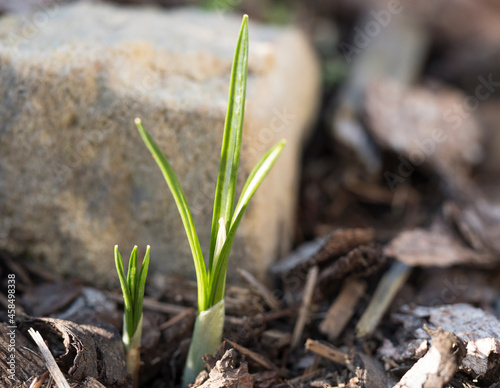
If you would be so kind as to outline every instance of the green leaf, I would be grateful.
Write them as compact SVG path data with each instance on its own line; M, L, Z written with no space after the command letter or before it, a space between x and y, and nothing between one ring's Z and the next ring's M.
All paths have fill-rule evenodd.
M201 249L191 213L183 191L172 167L166 157L155 142L144 128L140 119L136 118L135 123L144 142L152 154L162 173L173 196L183 223L191 250L195 266L198 288L198 303L199 311L203 311L206 307L206 300L207 296L206 285L206 279L207 277L206 268Z
M236 206L233 218L231 224L231 228L240 212L244 212L244 209L251 199L258 188L273 166L287 142L283 139L282 140L269 149L267 153L263 156L251 172L243 188L238 202Z
M144 258L138 278L135 300L134 315L134 326L137 328L142 315L143 303L145 288L145 284L147 276L149 266L150 256L150 247L148 244Z
M132 299L128 285L127 280L124 273L123 265L123 261L117 245L115 245L114 253L115 259L115 264L119 278L123 296L124 298L124 317L126 322L126 326L129 332L130 338L133 334L132 328L133 322L133 308Z
M114 252L115 260L115 264L119 278L122 291L124 297L124 301L125 309L131 309L131 299L123 267L123 261L119 251L118 250L118 245L115 245Z
M284 148L286 142L282 140L274 146L264 155L251 172L246 182L236 208L224 246L223 246L218 260L214 269L214 275L211 279L209 304L214 305L224 298L227 269L229 256L236 232L246 209L252 197L274 164Z
M136 301L136 289L138 274L138 269L137 246L134 247L131 253L128 267L127 278L127 283L131 298L131 303L134 308Z
M223 247L222 248L217 262L214 268L214 276L210 280L210 285L209 306L213 306L224 299L226 280L228 260L236 232L244 212L243 210L236 219L233 225L230 229Z
M211 238L208 273L212 278L214 262L216 258L215 251L220 225L219 221L222 217L226 224L226 233L230 227L228 221L232 219L236 185L240 154L245 105L248 57L248 16L244 15L234 56L231 75L228 106L226 117L217 184L215 195L211 234Z

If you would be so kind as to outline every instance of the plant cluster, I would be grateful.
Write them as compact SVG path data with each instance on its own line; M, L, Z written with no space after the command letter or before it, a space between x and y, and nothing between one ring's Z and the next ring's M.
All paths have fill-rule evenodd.
M220 344L224 321L224 297L229 255L239 225L251 199L281 153L285 144L284 139L276 144L264 155L251 172L235 205L235 194L240 156L245 106L248 60L248 17L244 15L232 65L228 107L225 122L220 161L213 211L208 268L204 259L188 202L170 162L144 127L140 119L134 120L143 140L161 171L176 203L188 240L195 266L197 281L198 303L198 312L183 379L184 386L192 382L203 367L201 356L205 354L213 354ZM140 326L139 313L133 309L132 318L125 318L127 331L124 335L130 335L129 328ZM131 288L124 287L123 271L120 277L124 294L129 292L128 307L138 301L130 298Z

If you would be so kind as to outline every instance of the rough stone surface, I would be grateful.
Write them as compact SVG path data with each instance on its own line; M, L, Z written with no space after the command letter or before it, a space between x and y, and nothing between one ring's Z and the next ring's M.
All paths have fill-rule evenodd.
M0 22L0 249L42 259L57 272L78 275L95 284L116 282L112 248L116 243L125 257L136 243L143 253L147 244L152 245L152 270L194 276L194 268L186 237L172 197L157 167L141 140L133 124L134 117L139 116L171 161L179 177L193 212L203 250L208 250L213 200L227 99L231 62L241 20L240 16L209 14L199 10L184 9L168 12L153 8L122 8L104 4L80 3L72 5L56 5L24 18L5 16ZM317 105L319 78L316 58L302 34L296 30L250 24L250 55L247 103L239 181L240 189L254 164L267 149L281 138L288 139L286 149L251 204L240 227L231 258L231 267L241 266L263 277L269 264L289 247L294 218L301 147Z

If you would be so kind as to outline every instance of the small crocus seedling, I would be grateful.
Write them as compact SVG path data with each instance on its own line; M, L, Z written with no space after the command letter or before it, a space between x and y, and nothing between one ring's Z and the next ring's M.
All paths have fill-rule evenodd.
M122 258L117 245L114 249L115 263L119 278L124 299L124 309L123 332L122 338L126 353L127 372L134 378L134 387L137 381L140 364L140 350L142 331L142 313L145 284L149 265L150 255L150 247L148 244L141 268L139 269L137 253L137 245L133 249L130 258L127 275L125 276Z
M215 195L208 266L207 270L190 210L186 198L174 171L168 160L155 142L144 128L140 119L136 119L136 124L142 138L158 165L174 198L184 226L194 261L197 279L198 293L198 313L183 378L183 385L186 386L194 380L203 367L202 354L213 354L220 344L224 321L224 297L228 260L235 234L244 213L252 197L276 161L285 146L284 139L276 144L264 155L251 172L243 188L235 207L235 193L240 154L245 103L248 60L248 17L244 15L235 52L231 76L228 107L225 123L218 177Z

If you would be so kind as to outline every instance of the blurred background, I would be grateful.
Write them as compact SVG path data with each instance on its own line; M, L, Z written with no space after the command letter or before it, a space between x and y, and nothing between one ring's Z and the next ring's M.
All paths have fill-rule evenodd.
M384 270L398 262L408 266L391 305L391 312L408 303L430 306L452 303L468 303L500 316L500 123L500 0L494 0L265 0L118 0L113 3L173 9L188 6L212 11L220 16L247 13L253 22L281 26L292 26L302 31L313 47L321 68L321 93L312 131L302 146L299 189L293 234L293 248L322 237L315 249L296 261L293 253L280 256L283 262L270 269L276 281L272 286L283 292L285 304L294 307L302 300L302 292L286 282L286 274L301 270L300 282L305 283L305 268L320 265L319 284L314 294L316 309L312 320L324 319L327 308L348 276L366 278L368 285L354 314L358 318L378 284ZM196 297L195 286L151 275L151 296L171 303L193 306ZM0 13L31 14L38 9L75 1L49 0L0 0ZM263 311L261 305L249 314L250 298L246 290L237 290L243 296L233 297L231 314L244 317ZM260 337L250 334L241 339L242 321L233 320L234 337L261 352ZM381 325L383 331L365 348L375 353L384 338L394 335L394 318ZM353 326L348 328L334 343L349 346L355 343ZM176 333L163 357L169 361L179 339L187 336ZM279 329L291 332L292 323L288 322ZM156 317L149 327L157 327L162 320ZM146 348L153 349L159 338L155 337ZM291 353L293 368L302 368ZM282 355L275 354L271 357L280 360Z
M468 0L409 1L343 0L332 1L268 0L207 0L203 1L151 0L122 0L117 3L153 5L170 8L188 5L212 10L222 15L228 12L249 14L252 20L271 24L296 26L306 33L313 45L321 62L322 74L321 108L316 119L314 134L304 148L302 180L295 238L296 246L337 226L374 226L383 240L390 237L399 228L429 223L444 197L473 196L472 192L479 190L487 197L495 198L498 193L500 158L496 151L500 145L498 86L500 79L499 65L500 29L500 2L493 0L479 2ZM52 0L1 0L0 12L28 13L50 4ZM416 141L424 141L437 127L458 134L442 144L430 139L426 153L424 145L414 150L423 152L423 159L415 154L413 162L409 159ZM398 168L406 163L401 159L408 161L408 177L398 173Z

